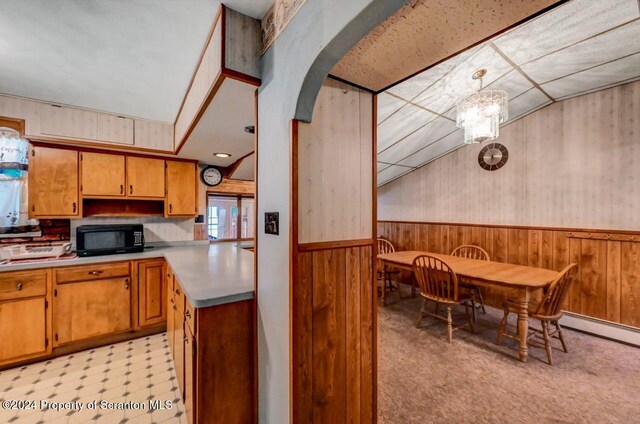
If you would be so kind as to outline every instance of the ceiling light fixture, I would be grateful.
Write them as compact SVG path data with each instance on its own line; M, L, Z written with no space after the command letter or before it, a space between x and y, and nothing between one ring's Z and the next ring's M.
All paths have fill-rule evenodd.
M214 153L214 156L221 158L228 158L232 156L232 155L228 153L224 153L220 152L218 153Z
M476 80L480 79L480 90L466 98L457 105L457 112L456 127L464 129L464 143L469 144L480 143L485 141L494 140L499 137L499 129L500 125L508 120L508 95L505 91L499 90L482 90L483 84L482 78L487 74L486 69L481 69L472 74L472 79Z

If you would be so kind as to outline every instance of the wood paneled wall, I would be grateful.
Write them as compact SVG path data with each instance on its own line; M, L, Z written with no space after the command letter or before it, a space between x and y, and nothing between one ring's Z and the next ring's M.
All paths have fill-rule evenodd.
M293 423L371 423L374 415L373 403L374 389L373 366L374 354L373 350L374 312L375 293L372 280L372 245L356 247L320 250L299 253L298 261L299 278L293 289L292 316L293 356L292 360L293 394Z
M371 94L332 79L327 79L320 91L315 107L312 124L304 124L293 120L292 135L291 267L291 421L299 424L350 423L374 424L376 417L376 335L375 244L372 239L375 232L375 164L373 155L375 115L375 100Z
M372 146L373 130L373 103L372 94L353 87L333 79L327 79L319 92L314 111L313 120L310 124L298 123L298 226L300 243L372 238L372 172L373 150Z
M447 254L460 245L469 243L486 249L493 261L541 267L560 271L571 262L579 263L578 281L572 287L565 310L592 317L640 328L640 232L601 231L524 227L489 226L433 223L422 223L378 221L378 234L392 242L398 250L419 250ZM509 293L504 290L493 289L484 291L485 303L499 307ZM412 276L405 272L402 277L405 282L411 282Z
M502 128L498 141L509 149L509 162L500 170L489 172L478 167L478 153L486 143L463 147L420 168L378 189L378 217L383 220L472 223L477 224L640 230L640 143L640 81L588 94L552 104Z

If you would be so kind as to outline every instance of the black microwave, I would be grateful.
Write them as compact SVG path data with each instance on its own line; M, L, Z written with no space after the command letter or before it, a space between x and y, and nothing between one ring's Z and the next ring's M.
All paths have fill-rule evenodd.
M78 256L89 256L113 254L139 252L143 251L144 247L143 224L126 224L124 225L83 225L76 228L76 248Z

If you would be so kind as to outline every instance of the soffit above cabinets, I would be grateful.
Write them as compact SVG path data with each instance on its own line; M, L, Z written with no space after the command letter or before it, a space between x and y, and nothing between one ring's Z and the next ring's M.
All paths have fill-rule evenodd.
M218 0L30 0L26 1L0 0L0 93L165 122L173 123L189 85L220 4ZM256 18L261 18L272 4L272 0L232 0L224 2L227 6Z
M255 95L256 87L230 78L226 78L179 152L178 157L197 160L205 164L227 167L236 161L254 150L254 134L249 133L244 130L245 126L254 125ZM216 157L213 153L229 153L232 157L224 158ZM253 169L253 160L249 160L251 167Z
M636 0L571 0L515 28L466 51L378 94L378 186L382 185L407 173L396 166L410 167L409 171L422 166L463 145L463 134L455 126L456 104L479 89L479 83L470 79L473 72L484 67L488 71L484 81L484 87L507 91L509 98L509 118L507 124L554 102L640 79L640 3ZM425 118L428 113L434 114L432 121ZM425 113L414 112L421 108Z
M350 82L377 92L423 69L429 65L437 63L478 42L489 37L558 2L558 0L497 1L493 0L412 0L375 28L349 51L332 70L331 74Z

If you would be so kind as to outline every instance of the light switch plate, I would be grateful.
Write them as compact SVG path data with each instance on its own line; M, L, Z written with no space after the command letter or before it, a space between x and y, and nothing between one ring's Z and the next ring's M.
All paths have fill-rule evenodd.
M279 235L279 212L265 212L265 234Z

